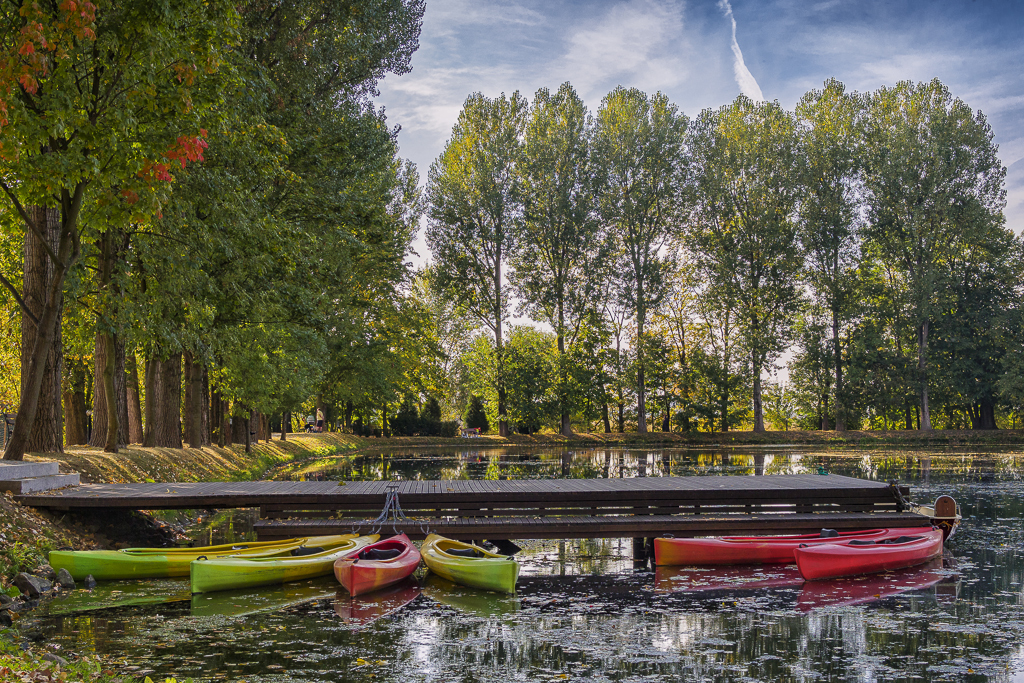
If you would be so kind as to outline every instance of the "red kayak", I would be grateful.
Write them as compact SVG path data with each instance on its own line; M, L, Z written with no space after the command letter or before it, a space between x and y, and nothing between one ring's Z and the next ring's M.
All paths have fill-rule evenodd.
M943 530L932 529L922 534L907 535L875 541L853 539L825 545L801 545L794 550L796 562L802 576L808 580L817 580L876 573L919 565L941 555L943 548Z
M404 533L352 551L334 562L334 572L336 577L352 596L368 593L397 583L410 576L417 569L421 558L420 553Z
M654 544L656 565L694 566L771 563L792 563L794 559L794 549L801 545L836 544L855 539L874 541L906 535L918 535L931 531L931 526L899 529L877 529L862 531L838 531L825 529L816 534L750 537L678 538L656 538Z

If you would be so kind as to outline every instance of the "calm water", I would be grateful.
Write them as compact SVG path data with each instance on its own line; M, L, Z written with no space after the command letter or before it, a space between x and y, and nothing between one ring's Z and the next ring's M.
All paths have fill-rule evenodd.
M637 451L504 449L389 453L325 462L312 469L281 472L281 477L333 479L607 477L711 474L742 476L820 471L911 483L914 500L928 501L947 493L961 502L965 520L941 562L873 578L804 584L790 567L717 570L653 569L633 564L631 540L521 542L522 575L516 596L505 597L459 588L420 572L415 582L355 602L339 592L333 578L249 592L190 597L186 581L110 583L54 603L21 626L26 637L47 638L63 650L81 654L102 653L119 661L124 672L182 678L261 681L891 681L1024 681L1024 456L1018 453L816 451L775 447L770 449ZM205 543L251 539L251 512L232 510L196 525L195 537Z

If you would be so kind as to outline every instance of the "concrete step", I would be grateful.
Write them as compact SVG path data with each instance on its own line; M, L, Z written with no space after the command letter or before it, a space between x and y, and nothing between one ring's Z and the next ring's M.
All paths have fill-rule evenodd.
M5 481L11 481L24 478L57 475L59 472L59 464L55 461L30 462L4 461L0 461L0 482Z
M0 491L10 491L16 495L46 491L71 486L76 486L80 484L80 474L60 474L26 478L10 481L0 481Z

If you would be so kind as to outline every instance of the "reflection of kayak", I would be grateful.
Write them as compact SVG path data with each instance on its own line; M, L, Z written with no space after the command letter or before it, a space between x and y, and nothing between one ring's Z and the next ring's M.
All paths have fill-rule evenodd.
M941 555L943 547L943 533L941 529L932 529L926 533L883 540L879 542L853 540L824 545L797 547L794 552L798 568L805 579L814 580L869 574L915 566Z
M707 569L698 569L656 566L654 590L669 592L691 592L737 590L735 591L797 587L805 582L795 565L766 567L718 567Z
M431 534L424 540L421 551L424 562L431 571L445 579L461 585L504 593L514 593L520 567L513 557L497 554L476 546Z
M348 595L339 595L334 603L335 612L348 625L356 627L362 627L397 611L415 599L420 593L420 587L414 578L407 578L400 582L368 594L355 597Z
M514 597L476 590L459 585L432 573L428 573L423 584L423 594L428 597L440 603L477 617L483 618L508 615L518 612L520 608L519 600Z
M196 560L191 565L191 590L196 593L270 585L313 578L330 574L335 561L343 555L366 546L379 539L378 535L357 536L347 535L337 539L345 539L338 542L321 546L322 552L307 554L298 552L318 549L308 546L293 550L294 556L251 558L226 557Z
M814 534L750 537L676 538L655 538L654 545L656 565L694 566L775 563L789 564L794 561L793 549L802 544L813 545L835 543L851 539L876 540L907 535L913 535L930 531L931 527L903 529L876 529L864 531L843 531L827 530Z
M856 605L875 601L909 591L926 589L944 582L956 586L956 577L943 569L943 559L936 558L921 566L903 569L890 573L806 582L798 600L799 609L806 611L824 607Z
M201 556L212 557L236 556L245 557L264 557L285 554L305 544L319 547L352 537L348 535L292 539L280 541L241 543L191 548L132 548L114 551L50 551L49 563L56 570L67 569L76 581L91 575L98 580L158 578L189 576L189 564Z
M333 581L321 578L308 581L287 583L279 586L269 586L256 589L246 589L196 594L191 596L191 615L197 617L222 616L243 616L265 611L274 611L319 599L336 597L338 590L337 584Z
M421 557L419 552L404 533L377 542L358 550L353 550L335 561L333 566L335 577L351 595L355 596L375 591L400 582L409 577L418 567Z
M179 578L156 582L144 582L131 580L119 581L105 581L91 590L77 590L57 593L52 601L47 602L44 608L46 616L55 616L109 608L139 606L185 601L192 597L188 581Z

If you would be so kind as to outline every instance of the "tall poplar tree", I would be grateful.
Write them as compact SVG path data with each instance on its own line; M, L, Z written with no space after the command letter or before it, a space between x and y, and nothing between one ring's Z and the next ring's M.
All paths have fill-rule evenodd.
M594 148L595 165L601 169L599 211L602 222L612 238L616 253L613 268L618 294L624 306L629 308L636 323L637 410L638 432L647 433L644 340L647 319L669 292L668 279L673 263L665 248L679 229L686 165L684 144L688 120L661 92L649 97L639 90L619 87L605 97L597 115Z
M992 131L983 113L973 111L936 79L928 83L899 82L894 88L883 87L873 94L866 123L867 157L865 184L868 195L868 220L864 234L871 247L901 274L905 284L909 310L917 341L917 381L921 404L920 430L932 429L929 399L929 328L937 316L938 296L951 252L979 243L1002 219L1005 170L998 158Z
M756 103L742 95L717 111L705 110L694 124L690 145L694 156L697 205L689 241L699 267L706 273L710 286L731 294L736 305L737 321L749 360L753 393L754 431L764 432L761 374L785 348L798 302L797 276L802 262L796 238L795 209L799 191L799 179L795 169L797 157L797 140L793 118L776 102Z
M520 173L524 213L516 223L515 249L510 260L514 268L511 279L528 312L554 328L557 339L558 362L556 391L560 405L560 428L563 435L571 435L571 413L576 404L569 386L566 352L566 343L572 344L588 311L593 308L592 298L597 288L602 251L598 233L595 197L595 174L590 151L592 128L586 106L569 83L564 83L553 96L545 87L536 93L526 129Z
M504 94L492 100L477 92L468 98L443 152L431 166L427 186L428 218L427 241L437 265L437 286L491 332L495 339L497 411L500 435L509 435L503 369L503 325L508 313L508 294L504 286L503 268L513 244L513 223L521 213L521 194L517 168L522 151L521 139L528 118L528 103L516 91L508 98Z
M863 149L861 127L863 103L859 96L847 93L843 84L831 78L821 90L813 90L804 95L795 110L799 126L801 180L804 190L799 210L799 234L805 253L805 276L821 306L831 317L831 344L835 399L835 429L841 432L846 429L847 399L844 386L841 332L853 309L859 246L855 230L860 206L859 181Z

